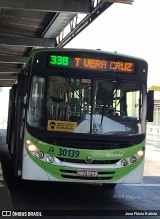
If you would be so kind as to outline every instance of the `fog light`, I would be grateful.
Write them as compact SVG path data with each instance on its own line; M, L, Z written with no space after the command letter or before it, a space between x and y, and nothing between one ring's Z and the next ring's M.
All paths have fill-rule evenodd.
M38 159L42 159L44 157L44 153L42 151L38 151L36 155L36 156Z
M54 157L47 156L46 160L48 163L52 163L54 161Z
M131 164L132 163L136 162L137 158L134 156L133 155L130 159Z
M128 161L125 159L124 158L121 162L122 167L123 166L127 166L128 165Z
M140 158L142 158L144 154L144 152L142 151L138 151L137 153L137 157Z
M34 152L38 149L37 148L35 145L31 144L29 146L28 144L28 148L27 146L29 152Z

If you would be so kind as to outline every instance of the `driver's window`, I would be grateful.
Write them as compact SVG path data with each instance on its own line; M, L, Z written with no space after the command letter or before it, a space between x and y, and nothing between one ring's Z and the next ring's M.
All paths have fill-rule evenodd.
M44 78L36 77L37 76L33 77L31 89L30 96L29 106L28 111L28 116L27 120L29 124L35 127L41 127L43 122L44 108L44 104L45 80Z
M128 116L133 116L138 118L139 120L139 106L140 96L140 92L138 91L131 91L133 92L128 92L127 95L127 100L126 98L127 102L127 108Z

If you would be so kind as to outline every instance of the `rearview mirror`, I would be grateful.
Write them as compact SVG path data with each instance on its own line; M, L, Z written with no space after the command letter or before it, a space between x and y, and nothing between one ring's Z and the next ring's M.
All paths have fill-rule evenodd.
M154 91L153 90L149 90L147 96L147 118L148 122L153 122L154 108Z

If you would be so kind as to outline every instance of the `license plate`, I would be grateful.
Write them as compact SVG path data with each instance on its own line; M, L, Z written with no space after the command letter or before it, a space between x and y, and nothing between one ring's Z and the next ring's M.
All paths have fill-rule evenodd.
M92 177L97 177L98 175L98 171L96 170L89 170L83 169L79 169L77 172L77 174L81 176Z

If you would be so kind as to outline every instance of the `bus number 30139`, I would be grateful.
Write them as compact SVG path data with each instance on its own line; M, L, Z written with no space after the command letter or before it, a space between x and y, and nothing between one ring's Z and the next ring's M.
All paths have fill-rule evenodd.
M66 149L59 148L58 151L58 152L57 156L70 157L75 157L75 158L79 157L80 152L78 151L80 150ZM54 147L50 147L48 151L51 156L54 156L55 155L54 151Z
M79 157L79 153L80 155L79 150L66 149L62 149L60 148L58 152L58 156L69 157L75 157L75 158Z

